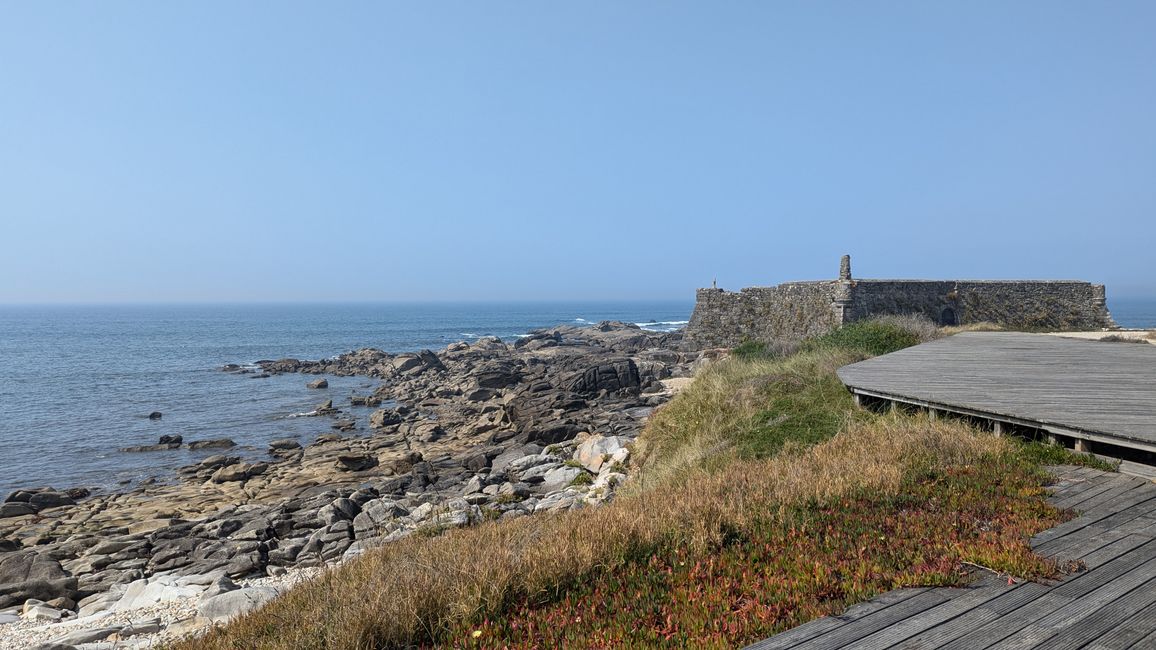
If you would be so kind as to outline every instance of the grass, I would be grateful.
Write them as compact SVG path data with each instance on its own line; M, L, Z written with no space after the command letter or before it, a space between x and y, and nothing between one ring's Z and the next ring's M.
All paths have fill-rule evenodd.
M1112 334L1096 339L1103 342L1134 343L1146 344L1148 342L1141 338L1124 336L1115 334Z
M176 645L182 649L268 648L341 649L404 647L736 647L899 586L962 584L965 561L1029 579L1053 574L1058 568L1033 554L1026 539L1065 517L1044 502L1045 463L1060 462L1049 452L980 431L959 422L856 410L833 372L842 364L921 339L926 335L886 323L870 323L806 343L799 353L785 357L763 354L736 355L707 367L689 388L653 416L635 449L640 468L615 501L604 507L486 523L428 538L413 536L364 554L201 639Z
M1116 472L1119 467L1119 461L1111 462L1090 454L1078 453L1060 446L1038 441L1020 442L1020 454L1039 465L1063 465L1061 464L1084 466L1103 471Z

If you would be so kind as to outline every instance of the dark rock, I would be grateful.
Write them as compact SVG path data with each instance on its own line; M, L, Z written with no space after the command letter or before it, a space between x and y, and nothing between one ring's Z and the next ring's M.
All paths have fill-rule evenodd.
M36 491L24 490L15 490L6 497L5 502L21 502L26 503L30 501L32 496Z
M77 580L66 575L59 562L33 551L23 551L0 556L0 609L23 603L26 599L34 598L45 601L60 597L73 597L77 587Z
M148 415L148 419L153 420L159 420L163 417L162 413L158 411L154 411Z
M164 435L160 437L158 442L161 444L175 444L180 445L183 441L183 437L180 435Z
M89 489L82 487L77 487L65 490L64 493L69 497L74 500L86 498L91 495L91 491Z
M351 419L343 419L335 421L331 426L331 428L339 431L346 432L356 429L356 421Z
M301 444L297 440L289 438L271 441L269 445L271 450L275 452L282 451L291 451L298 450L302 448Z
M473 402L483 402L495 398L499 393L495 390L491 388L477 388L471 391L470 391L465 394L465 400Z
M370 469L377 466L379 461L376 456L369 454L340 454L336 460L336 465L337 469L345 471L362 471Z
M488 468L491 460L485 453L480 451L470 454L461 460L461 465L474 472L478 472Z
M202 469L215 469L239 463L240 458L238 457L219 455L214 455L206 458L199 463L198 467Z
M569 386L570 390L579 394L593 396L604 390L610 392L639 387L641 383L637 366L633 360L628 358L615 360L609 363L604 363L587 369L575 378Z
M370 419L370 426L377 428L381 428L392 425L402 423L404 419L397 409L380 409L371 414Z
M328 388L329 385L327 380L325 378L321 378L310 382L306 384L307 388L314 389L323 389Z
M7 502L0 505L0 519L27 515L36 514L40 509L28 503L18 502Z
M188 449L193 450L219 448L225 449L235 447L236 443L230 439L224 438L216 439L197 441L192 442L188 444Z
M243 481L249 477L249 465L244 463L236 463L221 468L215 471L211 477L213 483L221 483Z
M33 494L29 502L32 505L42 509L70 505L75 505L75 501L65 494L58 492L48 491Z
M392 462L391 469L397 474L402 474L408 472L418 463L422 462L424 456L419 452L413 451Z
M486 362L476 371L473 378L478 388L498 389L512 386L520 382L522 378L522 374L517 364L511 361L500 360Z

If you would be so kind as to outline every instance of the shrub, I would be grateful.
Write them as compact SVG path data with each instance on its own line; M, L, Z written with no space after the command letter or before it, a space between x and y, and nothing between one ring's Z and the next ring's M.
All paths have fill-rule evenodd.
M594 481L591 475L584 471L573 478L569 484L571 486L583 486L592 484Z
M1020 453L1025 457L1040 465L1078 465L1111 472L1119 471L1119 461L1111 462L1090 454L1076 452L1061 446L1038 441L1018 442L1020 446Z
M1130 337L1116 334L1113 334L1097 339L1103 342L1136 343L1147 344L1147 342L1144 338L1134 337Z
M914 317L883 317L846 324L828 333L804 342L803 349L836 349L852 351L873 356L885 354L918 344L934 338L923 325L918 325L921 321Z
M747 340L732 349L732 354L741 358L751 358L765 356L767 345L761 341Z

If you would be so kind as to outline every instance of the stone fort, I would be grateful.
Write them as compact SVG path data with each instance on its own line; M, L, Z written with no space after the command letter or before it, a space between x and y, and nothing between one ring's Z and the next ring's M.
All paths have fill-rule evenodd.
M1023 280L907 280L853 279L848 255L842 258L838 280L790 282L774 286L745 288L737 292L708 287L697 291L695 308L685 332L685 346L690 349L733 347L749 340L764 341L801 338L823 333L845 323L880 315L922 315L943 326L989 322L1014 330L1085 330L1117 327L1106 306L1104 286L1081 281Z

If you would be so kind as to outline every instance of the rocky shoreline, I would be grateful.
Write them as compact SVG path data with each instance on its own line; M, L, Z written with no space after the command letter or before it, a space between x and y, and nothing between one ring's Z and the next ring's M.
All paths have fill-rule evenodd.
M194 633L265 602L292 581L419 530L435 531L479 522L583 507L608 501L629 473L631 446L652 410L672 397L672 385L691 374L698 357L679 351L682 334L649 332L629 323L605 322L592 327L563 326L534 332L510 345L493 337L407 355L367 349L320 361L283 360L258 362L262 372L369 377L380 383L371 394L332 396L311 413L319 421L315 440L273 440L266 458L258 460L230 454L228 441L215 441L223 452L177 471L180 478L174 485L145 485L124 493L90 496L86 490L57 491L45 488L13 492L0 507L0 650L56 641L55 648L147 647L159 640ZM177 436L138 450L161 454L184 444ZM342 410L354 406L380 406L366 419ZM329 385L322 376L301 389L323 394ZM225 366L224 371L240 373L240 366Z

